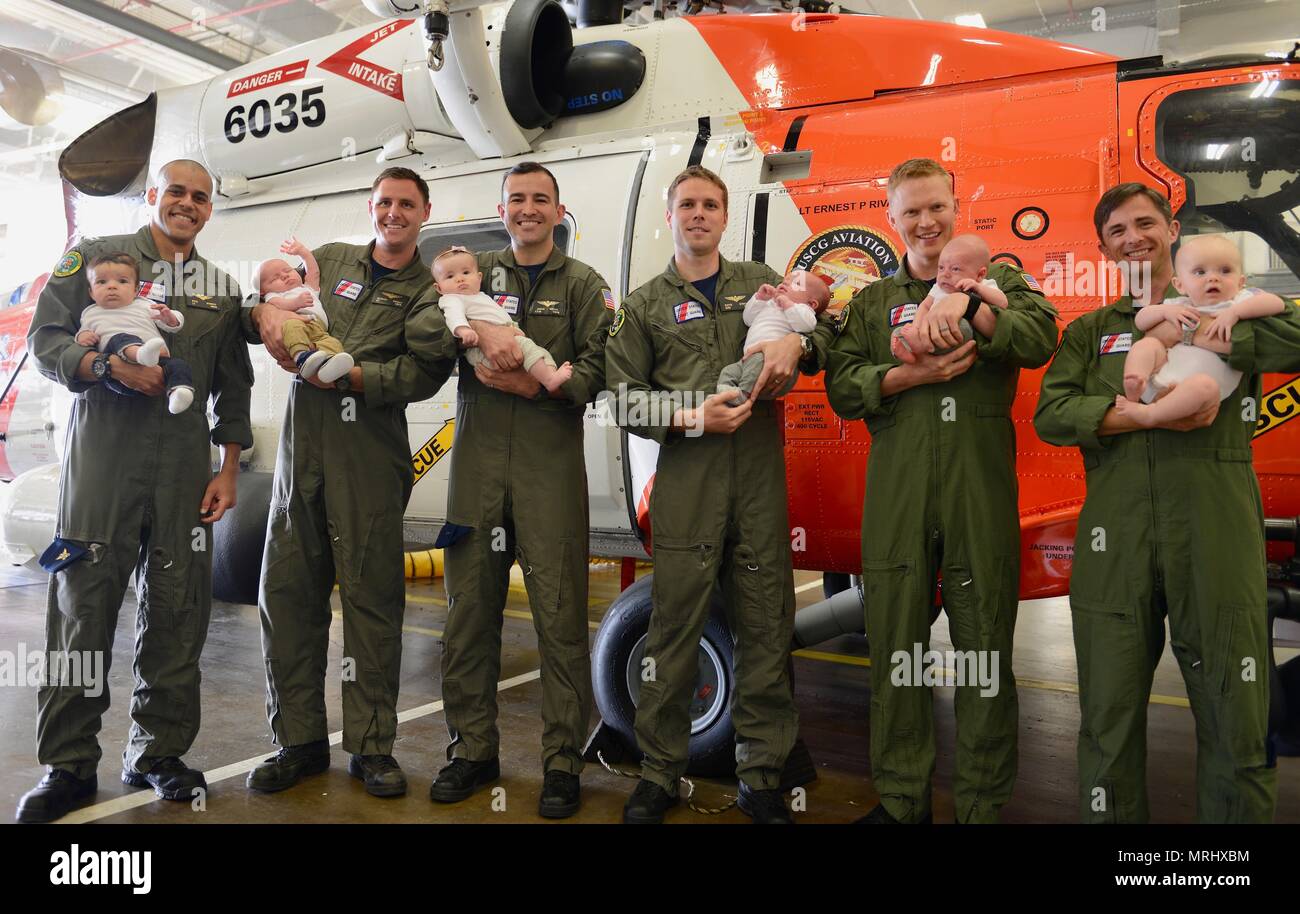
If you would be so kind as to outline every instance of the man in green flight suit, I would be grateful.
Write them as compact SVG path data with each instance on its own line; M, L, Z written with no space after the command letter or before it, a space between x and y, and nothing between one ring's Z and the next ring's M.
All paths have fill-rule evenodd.
M1056 344L1055 310L1041 294L1033 277L1001 263L990 264L988 275L1007 297L1007 308L994 308L962 293L942 297L916 327L934 348L913 364L900 364L890 353L891 331L912 318L936 277L940 252L951 238L958 208L950 175L933 159L912 159L894 168L887 186L889 223L905 243L906 254L897 272L863 288L842 312L840 330L827 359L826 384L831 407L844 419L865 419L872 441L868 459L862 533L862 575L867 631L872 653L871 755L873 780L881 803L861 820L869 825L931 822L931 779L935 764L931 692L910 660L927 649L938 575L955 650L988 660L997 677L990 685L958 681L955 700L958 739L954 778L956 820L960 823L992 823L1010 796L1016 776L1018 708L1011 658L1018 598L1019 528L1012 405L1020 368L1045 365ZM963 344L958 327L965 316L976 336ZM908 663L909 676L895 676L900 663Z
M394 167L379 173L368 203L376 237L367 245L332 243L312 251L320 267L320 299L330 318L330 331L354 357L357 365L335 384L295 381L285 411L267 534L260 599L269 720L280 751L249 773L247 786L260 791L279 791L330 765L324 692L333 585L338 581L344 632L343 749L351 755L348 770L375 797L405 794L406 779L393 756L405 596L402 523L413 482L405 406L433 395L451 374L451 359L416 358L407 339L409 328L432 306L430 274L416 247L420 229L430 212L427 182L410 169ZM287 370L296 370L283 345L282 322L297 315L260 304L251 309L245 332L258 336Z
M542 788L538 810L544 818L570 817L579 807L583 744L592 702L587 621L589 515L583 432L584 409L604 387L604 350L614 302L608 285L594 269L565 255L554 243L554 228L565 216L554 174L537 163L524 161L505 173L498 213L510 237L510 248L477 255L485 289L530 338L551 354L557 364L572 362L572 377L553 395L523 369L513 328L472 322L480 348L495 368L461 361L456 426L449 485L448 524L438 540L444 547L448 616L440 665L450 742L445 765L430 788L431 800L458 802L500 776L496 696L501 663L501 631L511 568L517 559L524 577L542 660ZM457 343L442 321L429 321L412 338L418 349L454 359Z
M1206 339L1207 320L1197 330L1196 343L1226 353L1229 366L1244 373L1235 393L1198 415L1148 431L1115 413L1116 396L1123 393L1124 355L1143 334L1135 325L1136 308L1174 295L1171 250L1180 230L1166 198L1142 184L1128 182L1104 193L1093 216L1102 254L1135 274L1149 264L1149 280L1106 306L1072 320L1044 380L1034 426L1049 444L1080 447L1087 476L1087 496L1079 517L1070 590L1080 690L1078 757L1081 816L1085 822L1145 823L1149 818L1146 784L1146 721L1153 676L1164 646L1165 617L1195 719L1197 739L1197 819L1203 822L1266 822L1272 820L1276 796L1276 770L1268 765L1266 742L1268 694L1265 542L1261 498L1252 463L1251 441L1261 398L1261 372L1300 370L1300 310L1291 305L1279 316L1238 321L1229 344Z
M736 408L727 404L735 391L715 392L722 367L741 358L747 329L743 319L744 305L763 283L780 284L782 278L763 263L727 261L717 250L727 223L727 187L715 173L694 165L677 176L668 188L667 213L676 253L665 271L630 294L615 317L607 347L607 384L614 393L617 422L627 431L661 444L650 506L654 555L653 606L635 724L636 739L644 755L641 780L624 807L625 823L657 824L678 800L678 785L687 765L690 730L689 703L698 672L699 644L716 585L720 581L735 645L733 714L740 808L758 823L792 823L779 789L782 770L798 732L788 667L795 603L782 436L775 402L752 397ZM819 370L816 348L810 338L793 333L763 345L765 364L754 391L775 394L802 363L806 371Z
M206 787L204 776L181 761L197 734L200 721L200 658L211 614L211 525L235 504L239 452L252 445L249 409L253 373L239 325L240 293L235 281L198 255L193 242L212 214L212 178L200 163L180 159L163 165L146 194L151 222L134 234L87 239L64 254L39 299L27 342L40 372L75 393L61 475L56 546L47 604L47 680L38 692L38 759L49 769L38 787L21 797L16 816L22 822L51 822L96 792L100 719L110 703L106 680L119 610L132 572L136 572L138 598L131 728L123 758L122 781L136 787L151 786L161 798L189 801ZM183 314L183 327L165 337L172 356L189 361L195 389L193 407L173 416L169 411L161 367L141 367L76 343L81 313L90 301L88 271L95 258L119 251L135 259L140 296ZM100 668L100 682L59 682L71 657L80 657L82 671ZM222 469L213 477L209 441L222 449ZM210 431L205 408L211 398L217 423ZM138 393L133 397L110 389L109 381Z

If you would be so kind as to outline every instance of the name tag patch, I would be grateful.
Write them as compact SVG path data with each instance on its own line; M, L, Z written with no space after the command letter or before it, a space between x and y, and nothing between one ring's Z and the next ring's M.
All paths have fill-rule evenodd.
M355 301L358 299L364 288L363 284L359 282L343 279L338 282L334 288L333 294L342 297Z
M141 281L138 288L137 297L146 299L153 302L160 303L165 303L167 299L167 290L165 284L151 281Z
M196 294L191 296L188 301L188 306L192 308L198 308L211 311L215 311L219 310L219 305L213 296L201 295Z
M914 321L917 311L919 307L919 303L909 303L891 308L889 314L890 326L897 326Z
M372 300L372 303L383 306L400 308L406 306L409 302L409 296L402 295L391 291L382 291L377 293Z
M673 307L673 311L675 322L679 324L704 317L703 309L701 304L693 300L687 300L678 304Z
M518 315L519 303L519 296L510 294L497 294L493 296L494 301L509 315L514 316Z
M722 296L719 305L719 310L725 312L729 312L743 309L744 305L748 300L750 296L738 295Z
M540 315L559 316L564 313L564 307L563 302L552 300L543 300L539 299L534 301L529 310L529 315Z
M1132 332L1123 332L1121 333L1104 334L1101 338L1099 348L1100 355L1129 352L1132 347Z

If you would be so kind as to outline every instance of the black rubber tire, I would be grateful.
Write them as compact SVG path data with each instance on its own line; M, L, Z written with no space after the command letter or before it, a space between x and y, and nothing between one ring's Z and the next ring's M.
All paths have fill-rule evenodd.
M623 592L606 613L596 634L592 650L592 673L595 704L604 722L620 736L639 759L634 730L636 707L627 684L627 664L636 645L648 630L651 611L651 575L646 575ZM691 736L687 774L701 777L733 777L735 770L735 733L731 719L730 700L733 687L733 640L726 622L719 596L715 593L713 610L704 628L702 640L707 640L725 668L723 706L719 715L708 728Z
M227 513L214 525L213 562L213 596L220 601L257 605L259 586L274 474L255 472L242 472L238 475L237 506Z

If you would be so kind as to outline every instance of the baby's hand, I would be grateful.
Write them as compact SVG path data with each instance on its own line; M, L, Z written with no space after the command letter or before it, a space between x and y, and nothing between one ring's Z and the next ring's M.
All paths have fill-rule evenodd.
M758 289L753 296L759 300L766 301L772 299L777 295L777 288L768 283L764 283Z
M296 237L292 236L280 245L280 252L302 257L308 250Z
M180 322L175 312L165 306L159 305L154 311L155 319L160 321L170 327L174 328L180 326Z
M1195 308L1185 305L1158 305L1161 316L1180 330L1186 327L1195 327L1199 324L1201 315Z
M457 329L454 333L461 343L464 348L472 348L478 345L478 334L468 326L464 326Z
M1217 314L1207 332L1209 339L1220 339L1225 342L1231 343L1232 328L1240 319L1233 309L1229 308Z
M972 294L982 298L980 291L980 283L969 277L962 277L955 284L955 290L963 293Z
M312 296L310 290L304 289L296 293L276 297L271 301L278 309L296 312L312 305Z
M98 346L100 339L99 335L89 330L82 330L76 335L75 340L77 344L87 348L93 348Z

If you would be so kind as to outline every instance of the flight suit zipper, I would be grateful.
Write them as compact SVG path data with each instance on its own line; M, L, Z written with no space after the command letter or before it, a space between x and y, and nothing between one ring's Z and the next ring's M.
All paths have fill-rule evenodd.
M1153 432L1148 431L1144 433L1147 456L1148 484L1150 496L1148 500L1151 512L1152 546L1156 588L1163 590L1163 583L1162 564L1160 560L1160 539L1161 531L1158 525L1159 512L1157 502L1157 497L1154 450L1152 444Z

